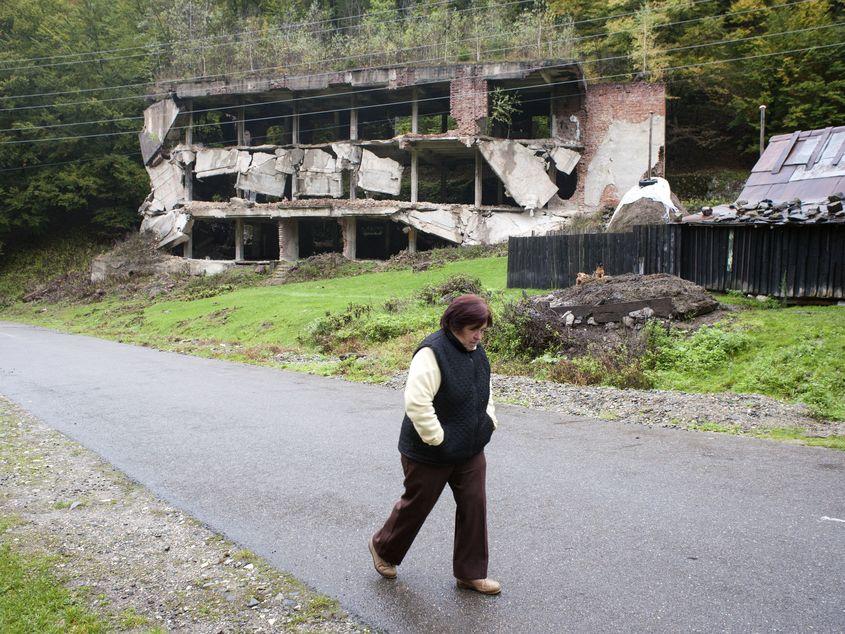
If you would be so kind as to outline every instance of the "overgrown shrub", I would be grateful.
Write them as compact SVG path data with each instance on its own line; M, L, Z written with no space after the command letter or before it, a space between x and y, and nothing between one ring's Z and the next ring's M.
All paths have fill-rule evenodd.
M367 343L380 343L431 326L429 318L411 313L390 314L375 313L369 305L351 304L340 313L326 313L326 316L312 322L300 338L300 342L313 345L324 353L348 351Z
M464 294L472 294L483 295L484 291L481 282L478 278L468 276L461 274L457 274L449 277L442 282L438 284L427 285L419 291L418 296L420 300L428 304L439 304L443 303L448 304L455 298Z
M652 387L652 382L645 372L639 350L623 343L619 345L610 347L593 346L589 354L569 359L561 359L550 369L549 378L554 381L582 385L603 385L621 388L633 388L644 389Z
M566 338L559 328L557 316L552 313L536 310L529 301L522 300L505 304L500 314L495 317L493 327L488 331L486 348L503 357L513 359L526 359L540 356L550 350L557 351L565 342Z

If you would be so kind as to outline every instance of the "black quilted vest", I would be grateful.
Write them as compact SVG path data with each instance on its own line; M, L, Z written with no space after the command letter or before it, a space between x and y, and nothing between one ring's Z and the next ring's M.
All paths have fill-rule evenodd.
M493 431L492 421L486 413L489 398L490 366L484 350L480 345L473 351L467 351L452 333L441 330L426 337L417 349L428 347L434 352L441 374L441 385L433 400L435 411L444 431L444 440L439 446L432 446L424 443L406 413L403 421L399 441L399 452L412 460L433 464L456 464L467 460L482 451L490 439Z

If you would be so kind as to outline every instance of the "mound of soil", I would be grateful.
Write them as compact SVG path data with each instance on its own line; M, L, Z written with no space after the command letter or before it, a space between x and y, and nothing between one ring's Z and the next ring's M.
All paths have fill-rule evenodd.
M558 290L546 296L539 297L535 300L548 302L550 307L565 306L599 305L642 301L668 297L672 301L673 311L676 316L692 317L715 311L720 304L703 288L691 282L672 275L660 273L648 275L630 274L602 278L591 282Z

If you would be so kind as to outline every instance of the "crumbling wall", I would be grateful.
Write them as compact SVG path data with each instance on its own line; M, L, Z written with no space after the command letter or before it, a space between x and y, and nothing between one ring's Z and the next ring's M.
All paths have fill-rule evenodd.
M628 84L595 84L588 88L585 101L586 117L583 128L585 149L579 169L577 194L587 207L616 206L625 192L635 185L647 173L648 153L649 113L654 112L652 147L652 168L659 167L652 175L663 176L662 161L665 145L665 106L666 92L664 84L639 82Z
M481 133L481 123L488 115L488 82L484 79L476 76L474 67L468 66L460 69L459 77L450 81L450 113L457 123L457 133L465 135L475 135Z

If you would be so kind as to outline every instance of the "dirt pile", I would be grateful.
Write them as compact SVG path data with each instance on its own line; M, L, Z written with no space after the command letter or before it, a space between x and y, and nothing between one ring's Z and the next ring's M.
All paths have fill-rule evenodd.
M585 284L557 290L548 295L532 298L539 308L545 306L552 309L569 306L605 306L611 304L642 302L658 299L667 298L671 301L672 311L672 318L689 318L715 311L720 304L703 288L691 282L672 275L661 273L648 275L630 274L602 278Z

